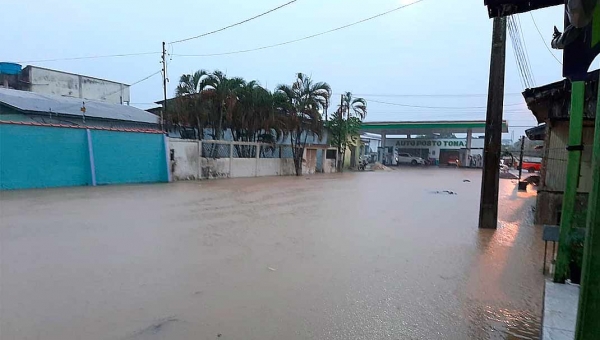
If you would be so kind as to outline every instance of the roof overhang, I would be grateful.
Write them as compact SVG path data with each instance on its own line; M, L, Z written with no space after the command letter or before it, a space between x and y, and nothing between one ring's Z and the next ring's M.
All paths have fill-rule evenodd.
M436 133L466 133L470 130L474 133L485 133L486 121L424 121L392 122L388 121L386 122L363 122L361 128L361 133L373 133L389 135L416 135ZM502 133L508 133L508 125L506 121L502 122Z
M545 139L546 131L546 124L541 124L541 125L525 130L525 133L530 140L543 140Z
M571 82L568 78L563 80L535 88L527 89L523 92L523 96L528 107L536 118L539 124L548 120L552 121L557 120L568 120L569 116L571 99ZM595 116L597 96L599 69L592 72L588 73L585 83L584 119L593 120Z
M507 16L519 13L529 12L530 11L553 6L564 5L565 0L484 0L484 4L488 7L488 14L490 18Z

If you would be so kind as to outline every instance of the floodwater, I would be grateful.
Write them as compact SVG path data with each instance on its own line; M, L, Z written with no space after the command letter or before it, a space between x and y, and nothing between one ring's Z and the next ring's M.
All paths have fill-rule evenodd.
M539 227L532 226L533 193L517 193L514 180L501 180L499 229L482 231L477 228L481 171L474 170L401 168L394 171L369 172L296 178L287 177L223 180L153 185L74 188L8 192L1 193L0 238L0 336L1 340L26 339L62 340L71 339L406 339L539 339L544 277L541 273L543 249Z

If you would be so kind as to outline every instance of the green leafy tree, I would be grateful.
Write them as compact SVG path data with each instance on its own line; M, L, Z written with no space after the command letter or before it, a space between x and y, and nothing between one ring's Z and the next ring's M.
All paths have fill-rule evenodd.
M289 133L296 173L299 177L302 173L302 158L309 134L313 136L321 136L322 132L323 124L321 113L324 111L331 96L331 88L326 82L315 82L308 76L298 72L296 79L292 85L279 85L276 90L277 98L277 112L284 117L286 128Z
M336 145L340 153L341 162L338 163L338 171L342 171L343 166L345 159L346 150L348 146L358 146L360 129L362 121L367 115L367 103L364 98L354 97L350 91L342 94L340 107L328 122L328 126L332 132L333 140L337 141Z
M360 118L356 117L351 117L346 119L342 118L339 110L331 115L330 119L326 122L326 126L331 135L330 143L339 149L341 154L350 146L356 146L360 140L359 135L362 122ZM339 161L337 165L338 171L342 171L343 161Z

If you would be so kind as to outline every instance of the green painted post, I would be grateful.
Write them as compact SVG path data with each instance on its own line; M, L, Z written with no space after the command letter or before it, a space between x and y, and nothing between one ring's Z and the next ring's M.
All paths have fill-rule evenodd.
M600 80L599 82L598 97L595 120L595 129L592 159L592 175L593 183L589 198L585 245L583 257L582 278L580 293L578 314L576 330L576 340L596 339L600 338L600 226Z
M566 187L563 197L562 215L560 225L559 247L556 262L556 267L554 277L554 282L564 283L567 276L570 254L570 237L574 215L576 196L579 183L580 172L581 150L570 150L568 154ZM569 128L569 146L579 146L582 142L585 81L576 81L572 83L571 106Z

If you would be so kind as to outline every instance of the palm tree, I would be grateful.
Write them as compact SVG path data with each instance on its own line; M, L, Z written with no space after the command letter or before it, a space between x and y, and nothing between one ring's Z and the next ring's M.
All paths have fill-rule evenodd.
M343 112L345 112L347 118L353 117L353 116L358 118L362 120L366 118L367 112L367 101L363 98L358 97L354 98L351 92L347 92L342 95Z
M325 109L331 95L331 88L326 82L313 82L310 77L298 72L295 82L291 85L279 85L275 91L281 95L282 102L278 103L278 111L286 117L287 128L290 133L290 139L297 176L302 175L302 157L307 140L308 134L320 136L322 131L323 123L321 114Z
M175 108L176 116L168 117L169 122L177 126L191 126L196 128L197 132L197 138L202 139L204 128L210 120L211 107L210 102L203 98L200 89L200 83L202 78L207 74L203 69L192 74L185 74L180 77L179 83L176 89L176 93Z
M213 101L213 104L218 114L218 119L214 128L214 138L218 140L222 139L224 129L223 127L223 123L226 118L231 118L233 111L238 100L237 93L242 86L244 86L245 82L243 78L236 77L232 78L227 78L225 74L220 71L216 70L212 73L208 73L204 71L200 71L203 75L200 80L198 87L200 92L204 93L209 98Z
M339 126L337 129L340 136L337 136L338 143L340 144L341 161L338 165L338 171L342 171L343 165L345 163L346 145L353 145L357 136L348 136L348 126L352 125L354 126L356 122L349 122L352 120L358 120L362 121L367 115L367 103L364 98L354 97L351 92L347 92L342 94L340 106L334 117L340 121L335 123ZM351 158L351 166L354 166L355 157ZM354 149L350 151L354 154ZM352 142L348 140L352 138Z

